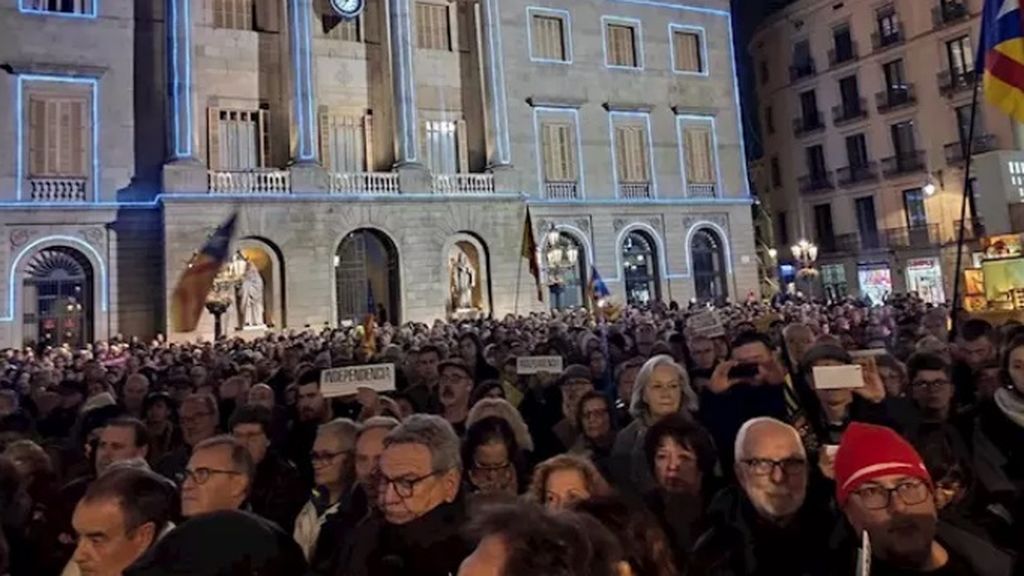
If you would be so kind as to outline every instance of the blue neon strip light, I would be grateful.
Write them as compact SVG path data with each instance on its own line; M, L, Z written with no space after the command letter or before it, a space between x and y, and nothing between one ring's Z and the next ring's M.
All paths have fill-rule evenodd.
M303 41L306 71L306 93L307 123L303 128L306 133L306 141L308 148L308 155L301 157L305 160L316 159L317 153L313 140L316 129L316 116L314 112L314 99L315 93L313 87L313 67L310 42L311 38L310 22L312 19L311 2L307 1L303 3L305 10L303 32Z
M493 114L495 121L495 142L499 163L504 164L509 164L511 159L507 109L503 64L503 49L501 45L500 17L496 0L483 0L488 2L487 15L487 25L490 30L488 37L490 54L492 102Z
M101 293L101 310L105 313L108 309L108 290L109 280L103 258L97 250L89 244L78 238L64 235L52 235L37 239L25 246L14 259L9 272L8 301L8 307L6 316L0 317L0 321L9 322L14 321L16 279L18 267L21 260L25 255L31 252L38 246L44 243L67 243L86 250L92 255L98 265Z

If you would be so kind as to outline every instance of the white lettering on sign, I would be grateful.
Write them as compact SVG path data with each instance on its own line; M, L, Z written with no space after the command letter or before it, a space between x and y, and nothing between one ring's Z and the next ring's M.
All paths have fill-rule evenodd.
M360 388L367 388L380 392L395 391L395 369L393 364L379 364L336 368L324 370L321 375L320 383L322 395L326 398L355 395Z
M522 375L531 375L540 373L561 374L563 370L563 359L559 356L531 356L517 358L517 374Z

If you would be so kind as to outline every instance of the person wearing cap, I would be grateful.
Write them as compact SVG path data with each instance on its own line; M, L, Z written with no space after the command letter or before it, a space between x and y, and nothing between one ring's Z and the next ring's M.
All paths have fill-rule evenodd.
M583 396L594 389L589 368L578 364L567 366L557 383L561 398L561 413L563 417L552 429L554 435L560 443L559 452L568 451L577 441L579 434L579 423L577 419L577 413L580 401Z
M1008 576L1013 568L1011 558L971 533L941 523L938 519L934 483L918 452L904 439L889 428L855 422L847 429L835 458L836 499L853 531L852 540L859 543L865 531L870 540L872 576L903 576L920 573L935 576ZM835 555L835 575L854 574L856 563L851 553Z
M466 420L468 416L470 405L469 400L475 381L471 370L464 360L456 358L443 361L439 366L440 382L439 387L440 413L452 426L460 437L464 436L466 429Z

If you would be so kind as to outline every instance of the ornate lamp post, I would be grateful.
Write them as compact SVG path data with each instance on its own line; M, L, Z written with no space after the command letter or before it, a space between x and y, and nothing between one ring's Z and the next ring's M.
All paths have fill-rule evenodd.
M800 265L800 269L797 274L797 278L803 278L807 285L807 293L813 297L813 280L817 277L818 273L814 266L818 255L818 247L805 239L801 239L798 243L792 246L791 249L793 256Z
M236 296L236 289L241 284L244 273L244 261L239 253L235 253L231 260L222 267L214 279L212 288L207 295L204 307L214 318L214 333L215 341L220 339L223 335L222 317L229 309ZM191 268L199 253L194 253L187 266ZM238 265L241 260L242 266Z
M565 286L565 275L577 266L579 254L577 246L557 230L552 224L547 234L545 258L547 265L549 289L554 299L555 309L562 309L562 296Z

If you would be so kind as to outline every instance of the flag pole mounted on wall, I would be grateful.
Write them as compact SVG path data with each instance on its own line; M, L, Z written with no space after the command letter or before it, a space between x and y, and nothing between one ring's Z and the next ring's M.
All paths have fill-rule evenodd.
M961 144L965 160L963 193L957 247L953 300L951 340L956 337L958 314L962 307L960 291L962 280L962 264L967 206L972 192L971 173L975 127L979 102L978 78L982 80L981 90L988 102L1010 116L1013 121L1024 123L1024 23L1019 0L985 0L982 16L981 41L975 66L976 71L967 141ZM977 230L974 221L976 214L972 214L972 232Z

